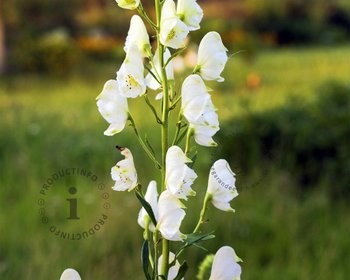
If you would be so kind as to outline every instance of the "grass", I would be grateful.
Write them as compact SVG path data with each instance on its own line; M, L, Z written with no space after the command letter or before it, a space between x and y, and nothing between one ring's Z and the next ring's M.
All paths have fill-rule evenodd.
M84 68L80 73L61 79L35 75L9 77L0 81L0 203L0 278L5 280L16 279L57 279L65 267L73 267L79 270L84 280L95 279L143 279L139 257L142 240L142 232L136 223L139 206L132 194L112 192L108 187L110 207L106 226L93 237L77 242L58 239L51 235L46 226L40 222L37 203L41 186L52 173L62 168L76 166L93 170L107 187L113 184L108 171L120 158L113 145L132 147L141 183L146 186L150 179L159 179L159 175L138 145L130 128L115 137L105 137L102 133L107 126L97 111L94 100L106 79L114 77L116 65L101 65L96 69ZM211 209L208 214L211 223L203 228L208 231L214 228L218 238L205 244L213 253L224 244L233 246L243 261L243 279L347 279L350 271L347 261L350 257L350 241L347 234L350 224L348 205L342 201L334 201L327 196L326 186L301 194L298 190L292 174L281 173L277 168L264 174L257 162L257 169L248 174L238 174L238 185L241 195L232 203L237 213L232 215ZM226 83L222 84L211 83L213 100L223 121L245 113L249 110L268 110L282 105L289 96L299 96L306 100L317 98L315 90L323 81L331 79L348 82L350 46L333 48L315 48L275 50L262 52L253 61L247 62L239 54L232 58L225 73ZM188 213L183 228L184 233L192 228L200 206L199 201L205 191L208 170L212 161L216 159L215 150L200 149L204 152L199 157L195 167L199 177L195 186L198 196ZM87 189L78 198L85 201L81 228L89 228L101 212L99 191ZM140 128L153 141L157 139L159 131L154 128L153 116L145 110L142 100L136 100L131 109ZM190 249L186 254L191 267L187 279L195 279L196 266L206 254L198 249ZM51 192L51 204L65 192L66 182L60 182ZM89 186L82 177L72 182L78 186ZM252 82L252 75L261 79L257 86ZM57 221L63 218L57 213Z

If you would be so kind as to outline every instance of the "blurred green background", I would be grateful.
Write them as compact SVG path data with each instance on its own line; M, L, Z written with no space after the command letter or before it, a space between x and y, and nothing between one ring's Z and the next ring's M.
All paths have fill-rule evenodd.
M224 73L225 84L210 83L213 101L218 110L222 128L215 137L220 147L213 149L198 148L200 153L194 167L199 176L194 187L198 197L190 199L190 206L181 231L188 232L193 228L206 187L208 172L212 162L220 158L226 158L237 175L237 186L241 195L231 203L236 210L234 216L211 208L208 213L210 222L202 230L214 230L217 238L203 244L213 253L222 245L231 245L243 260L243 279L348 279L350 272L350 215L349 211L350 185L350 1L255 0L199 1L205 12L201 30L191 33L192 42L197 43L208 30L220 31L231 56ZM62 168L78 166L93 170L108 187L114 184L110 178L110 168L121 158L114 148L116 144L130 147L134 154L140 181L145 187L151 179L159 179L159 175L138 145L130 128L113 137L104 137L103 132L108 126L96 110L95 99L106 80L114 77L124 56L122 48L132 12L119 9L114 0L13 0L0 3L0 267L0 279L57 279L66 267L75 267L85 279L143 279L139 257L143 234L136 222L139 205L132 194L108 191L111 207L107 224L94 236L78 242L55 238L41 222L37 202L42 184L52 173ZM159 127L141 99L131 103L131 110L142 134L147 134L155 149L159 150ZM89 208L84 213L94 217L100 213L100 197L88 190L79 196ZM196 267L207 253L192 247L186 254L191 267L187 279L195 279ZM191 45L183 61L179 59L177 76L181 79L189 72L196 46ZM143 2L152 17L152 0ZM87 219L85 227L89 227L91 220ZM85 184L77 178L75 184Z

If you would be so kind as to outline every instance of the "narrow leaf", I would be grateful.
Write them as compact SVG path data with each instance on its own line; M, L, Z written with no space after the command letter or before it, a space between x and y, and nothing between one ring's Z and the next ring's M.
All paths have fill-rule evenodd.
M152 222L156 227L157 223L157 222L151 206L144 198L139 192L135 192L138 199L139 200L143 207L146 211Z
M148 270L149 266L149 253L148 240L145 240L143 244L141 254L141 258L143 269L145 275L147 280L151 280L151 277Z
M180 267L178 273L174 279L175 280L181 280L184 276L188 269L188 266L186 261L184 261Z

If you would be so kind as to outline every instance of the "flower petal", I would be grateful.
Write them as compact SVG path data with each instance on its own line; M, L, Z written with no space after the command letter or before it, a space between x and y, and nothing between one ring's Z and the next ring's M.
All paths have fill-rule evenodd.
M130 26L126 40L124 49L127 54L129 52L128 51L132 45L136 45L141 53L142 53L143 57L147 57L150 53L151 48L148 33L143 21L142 20L138 15L134 15L131 19L130 24Z
M127 100L124 96L120 95L119 88L118 84L116 80L110 80L105 83L102 93L97 97L97 103L98 109L102 116L110 125L108 129L103 133L108 136L111 136L123 130L125 126L128 116L128 107Z
M167 280L171 280L175 279L178 273L180 267L180 263L176 260L174 265L169 268ZM161 255L158 260L158 274L162 273L161 272L161 268L163 260L163 255ZM169 264L173 263L173 262L175 259L175 254L171 252L169 252ZM183 278L181 279L183 280Z
M178 0L177 9L177 13L180 18L187 26L189 30L190 31L197 30L201 27L199 25L203 17L203 11L199 5L196 0Z
M216 144L212 138L219 129L219 123L217 113L210 96L202 79L199 75L191 75L186 78L182 86L182 105L183 113L187 120L190 124L190 128L194 130L194 136L195 140L199 145L208 146L216 146Z
M197 178L197 174L190 168L186 164L187 162L191 162L191 160L187 158L181 149L177 146L173 146L168 149L166 157L166 176L165 180L166 188L175 196L181 199L187 200L187 196L194 196L196 193L192 190L191 186L196 178Z
M156 220L158 220L158 203L157 201L158 197L157 186L156 181L151 181L148 186L145 196L145 200L150 204L153 212L155 216ZM145 209L143 208L142 208L139 213L138 218L138 224L143 228L145 228L145 224L146 218L148 215ZM155 230L155 226L150 220L149 228L153 233Z
M117 1L119 7L126 9L132 10L137 8L139 6L140 2L140 0L116 0L116 3Z
M227 161L223 159L220 159L215 162L212 167L210 171L208 185L207 193L211 194L212 198L212 202L215 207L223 211L234 211L230 206L229 202L237 196L239 196L235 184L235 175L231 169Z
M208 32L203 38L200 43L198 50L198 59L196 68L199 69L199 73L203 79L208 80L215 80L220 82L225 81L220 75L223 70L228 59L227 54L227 49L223 44L219 33L215 32Z
M128 52L124 61L121 67L117 73L117 79L119 86L119 90L121 95L126 97L135 98L139 96L144 94L146 90L146 86L144 78L144 67L141 53L136 45L132 45L128 48Z
M165 0L162 9L161 15L160 38L161 43L166 46L176 49L181 48L185 46L185 39L189 32L189 30L185 23L178 18L176 14L175 4L173 0Z
M228 246L224 246L219 249L215 255L213 263L209 280L240 280L241 270L241 266L236 262L240 260L235 253L234 249Z
M125 148L120 148L121 152L121 154L125 156L125 159L119 161L116 165L112 167L111 172L112 179L115 181L115 185L112 188L113 190L118 191L123 191L127 190L130 191L134 189L138 184L137 179L137 175L136 170L134 164L133 157L129 149Z
M159 218L157 226L163 237L168 240L175 241L182 241L186 236L180 232L180 228L182 221L186 214L184 210L183 211L184 206L178 198L172 194L167 190L160 195L158 203Z
M70 268L68 268L64 270L60 278L60 280L81 280L79 273L75 270Z

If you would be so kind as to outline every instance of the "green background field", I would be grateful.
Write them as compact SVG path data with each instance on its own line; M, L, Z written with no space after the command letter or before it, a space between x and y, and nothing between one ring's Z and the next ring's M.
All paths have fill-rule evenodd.
M142 232L136 222L139 205L132 193L118 193L111 190L110 168L121 158L114 148L116 144L129 147L133 151L140 181L145 186L152 179L159 180L159 175L138 145L130 127L114 137L107 137L102 134L108 125L97 112L95 100L106 80L114 77L120 63L90 65L66 77L58 78L42 75L23 75L1 78L0 87L0 278L5 280L16 279L57 279L66 267L76 267L84 280L95 279L142 279L142 272L139 258L142 241ZM213 253L221 246L225 244L232 246L243 260L243 279L347 279L349 274L350 244L349 232L350 226L349 204L346 197L333 199L329 193L332 185L320 183L304 191L291 173L271 164L266 170L261 162L256 161L254 168L237 173L237 184L240 194L232 203L237 212L231 215L212 208L208 211L209 223L203 230L215 230L216 239L202 243ZM243 116L248 112L268 112L276 108L282 108L291 97L298 97L304 103L315 102L319 99L317 89L327 81L349 82L350 46L287 48L260 52L254 60L245 60L242 54L232 56L224 73L227 82L222 84L211 83L213 103L217 106L223 132L227 121ZM50 234L46 226L41 223L37 205L38 194L41 186L47 177L58 169L72 166L81 166L95 171L107 186L111 205L108 222L96 236L77 242L57 239ZM199 176L194 186L198 196L190 199L188 213L181 230L186 233L193 228L206 187L208 172L212 161L220 156L216 149L202 149L194 168ZM157 141L160 130L144 103L142 98L130 104L131 110L142 134L147 134L155 149L159 148ZM196 268L206 253L194 247L186 253L191 268L186 279L195 279ZM81 198L90 199L91 208L85 213L94 217L102 210L95 206L101 199L86 192ZM258 86L252 88L247 77L252 74L261 78ZM287 149L286 154L294 152ZM77 180L77 185L84 182Z

